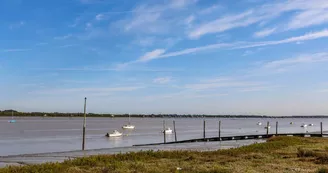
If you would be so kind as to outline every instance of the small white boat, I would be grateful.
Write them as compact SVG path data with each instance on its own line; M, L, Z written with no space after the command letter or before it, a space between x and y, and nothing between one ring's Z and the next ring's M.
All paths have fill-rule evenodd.
M129 120L128 124L122 126L123 129L133 129L136 127L133 125L131 125L130 120L130 113L129 116Z
M122 128L125 129L134 129L136 127L134 125L126 124L128 125L123 125Z
M303 124L299 127L303 127L304 128L308 126L305 124Z
M268 126L263 127L266 129L270 129L272 127L270 126L266 127Z
M16 123L16 120L14 118L14 114L12 110L12 119L7 122L12 123Z
M308 124L308 126L314 126L314 124Z
M163 131L163 133L168 134L172 134L173 130L172 132L172 128L171 130L169 127L167 128Z
M257 125L260 126L263 124L261 122L257 122Z
M118 132L120 131L114 130L113 132L109 134L108 132L106 135L108 137L119 137L123 135L123 133Z
M16 120L12 119L14 120L10 120L7 122L12 123L16 123Z
M294 124L292 123L294 122L290 122L290 125Z

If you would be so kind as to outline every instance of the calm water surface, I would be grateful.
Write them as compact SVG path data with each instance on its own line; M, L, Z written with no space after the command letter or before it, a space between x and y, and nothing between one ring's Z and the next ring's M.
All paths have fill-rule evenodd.
M82 128L83 118L76 118L26 117L16 117L17 123L7 123L12 117L0 117L0 156L23 154L69 151L81 149L82 133ZM163 142L163 135L161 131L163 127L163 119L157 118L131 118L131 123L137 127L132 131L122 131L121 126L128 123L128 118L87 118L86 143L86 149L113 148L131 146L135 144L141 144L159 142ZM316 132L320 131L320 122L323 122L324 129L328 130L328 119L266 119L244 118L232 119L222 118L221 135L225 136L241 134L262 134L266 133L265 125L268 120L271 125L270 133L275 133L275 122L279 121L279 132L284 133L307 132ZM175 120L178 140L197 138L201 138L203 134L203 119L197 118L179 118ZM206 137L213 137L218 135L218 119L212 118L206 119ZM124 133L124 136L116 138L108 138L103 135L114 130L118 130ZM302 123L308 124L313 123L314 127L300 128ZM173 128L172 122L174 119L166 119L167 126ZM174 135L167 135L167 141L174 141ZM262 126L258 126L256 122L262 122ZM291 121L294 125L289 125Z

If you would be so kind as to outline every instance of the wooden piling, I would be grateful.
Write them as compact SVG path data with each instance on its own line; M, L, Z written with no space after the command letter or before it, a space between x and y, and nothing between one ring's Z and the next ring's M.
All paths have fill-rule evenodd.
M82 146L82 150L86 149L85 148L85 137L86 123L86 102L87 98L85 96L84 109L84 114L83 129L83 133Z
M267 129L266 134L268 138L269 131L269 128L270 124L268 120L267 125L266 131Z
M206 130L205 132L206 127L205 120L203 122L203 137L205 141L206 135Z
M278 120L276 123L276 135L278 135Z
M321 121L320 126L320 132L322 138L323 136L323 123Z
M219 136L219 141L221 141L221 121L219 121L219 131L218 138Z
M165 132L166 128L165 125L166 127L165 120L163 120L163 133L164 139L164 143L166 143L166 130Z
M176 132L175 119L173 122L174 132L175 138L175 142L177 142L177 136Z

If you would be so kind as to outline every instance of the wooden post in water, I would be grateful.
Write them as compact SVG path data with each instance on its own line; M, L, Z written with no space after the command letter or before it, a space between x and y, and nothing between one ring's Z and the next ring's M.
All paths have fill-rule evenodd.
M82 146L82 150L86 149L85 148L85 137L86 123L86 103L87 99L85 96L84 109L84 113L83 128L83 135Z
M175 138L175 142L177 142L177 136L176 132L175 119L173 122L174 130Z
M321 121L320 126L320 128L321 130L320 129L321 137L323 137L323 123Z
M219 133L218 138L219 136L219 141L221 141L221 121L219 121Z
M203 137L205 141L206 135L206 130L205 132L206 127L205 120L204 118L203 125Z
M266 130L267 138L269 133L269 128L270 124L268 120L267 125L267 129L266 127L267 132Z
M165 126L165 120L163 120L163 133L164 139L164 143L166 143L166 126L165 128L166 124Z
M278 120L276 123L276 135L278 135Z

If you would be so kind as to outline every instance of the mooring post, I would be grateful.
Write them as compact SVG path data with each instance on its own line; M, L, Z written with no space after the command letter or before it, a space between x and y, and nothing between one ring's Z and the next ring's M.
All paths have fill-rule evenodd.
M165 126L165 120L163 120L163 133L164 139L164 143L166 143L166 126L165 128L166 124Z
M84 107L84 114L83 129L83 135L82 146L82 150L86 149L85 148L85 137L86 123L86 102L87 98L85 96Z
M276 123L276 135L278 135L278 120Z
M205 119L204 118L203 125L203 137L205 141L206 135L205 129L206 129Z
M323 123L321 121L320 126L320 128L321 130L320 129L321 137L323 137Z
M269 127L270 125L268 120L267 125L267 129L266 127L267 132L266 133L268 138L269 131Z
M219 141L221 141L221 121L219 121L219 131L218 138L219 136Z
M177 136L176 131L175 120L173 120L173 124L175 137L175 142L177 142Z

